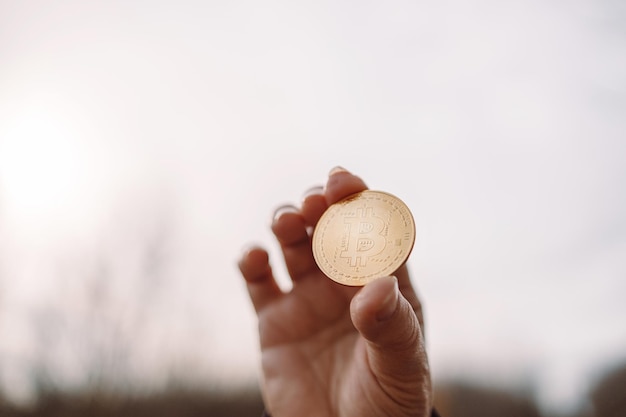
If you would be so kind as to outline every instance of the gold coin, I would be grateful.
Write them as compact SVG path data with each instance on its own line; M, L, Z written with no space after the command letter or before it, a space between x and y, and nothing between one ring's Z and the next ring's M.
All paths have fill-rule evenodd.
M406 262L413 247L415 239L415 225L412 214L406 204L396 197L385 192L366 190L350 196L330 206L321 217L315 228L312 240L313 254L316 262L323 273L336 282L351 286L361 286L377 278L390 275Z

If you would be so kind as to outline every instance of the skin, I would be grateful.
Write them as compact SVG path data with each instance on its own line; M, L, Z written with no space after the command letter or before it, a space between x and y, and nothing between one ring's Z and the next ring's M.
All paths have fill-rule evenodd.
M250 248L239 261L239 268L246 282L250 297L258 317L263 377L262 392L268 412L274 417L306 416L311 417L416 417L429 416L432 405L431 379L424 343L421 304L410 281L407 269L404 265L390 277L382 277L361 288L343 286L327 278L316 265L311 250L311 230L329 205L349 195L368 188L360 178L339 167L331 170L325 187L314 189L307 194L300 207L283 207L276 212L272 226L273 232L281 247L285 264L293 283L291 290L285 291L278 286L273 274L267 251L259 247Z

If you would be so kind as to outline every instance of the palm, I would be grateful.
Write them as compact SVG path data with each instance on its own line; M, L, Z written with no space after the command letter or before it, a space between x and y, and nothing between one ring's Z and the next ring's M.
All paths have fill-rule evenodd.
M325 195L313 195L305 200L300 210L285 211L274 221L273 230L282 247L286 266L293 282L293 288L287 294L277 286L268 263L267 254L262 248L250 251L241 266L242 272L247 279L251 297L258 314L264 378L264 396L275 417L283 415L338 416L392 415L391 411L397 403L368 360L367 343L354 326L349 307L357 289L338 284L326 278L317 267L312 256L308 229L314 226L327 205L344 196L366 188L358 178L350 176L345 184L339 184L334 191L329 185ZM419 315L419 304L410 284L405 267L397 272L400 288Z
M342 389L353 385L345 379L354 374L350 370L354 365L355 349L359 349L358 335L351 322L349 312L349 300L345 291L338 291L321 279L312 278L294 288L292 292L279 302L271 306L260 316L261 338L262 358L267 387L267 396L281 403L280 408L292 410L311 410L313 405L319 409L319 415L330 416L338 415L337 395ZM304 415L307 413L295 412L291 415Z

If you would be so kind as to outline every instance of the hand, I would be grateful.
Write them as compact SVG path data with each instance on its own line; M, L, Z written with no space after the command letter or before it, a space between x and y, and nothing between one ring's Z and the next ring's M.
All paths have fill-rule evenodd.
M249 250L240 261L239 266L258 317L263 377L262 391L266 407L273 417L315 416L324 417L419 417L430 416L432 397L430 374L424 344L421 305L411 284L406 266L401 267L392 277L382 277L360 288L344 286L329 279L317 267L312 254L310 232L329 205L349 195L368 188L361 179L342 169L332 170L325 188L307 196L300 207L278 210L271 228L281 247L285 263L293 284L292 290L285 292L276 284L266 250L257 247Z

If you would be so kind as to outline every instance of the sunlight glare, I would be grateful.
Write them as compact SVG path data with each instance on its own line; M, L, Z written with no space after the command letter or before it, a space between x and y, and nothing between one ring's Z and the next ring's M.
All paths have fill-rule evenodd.
M27 106L10 119L0 133L0 208L5 216L11 220L12 224L20 229L41 228L48 228L50 223L62 223L76 215L81 195L85 190L87 182L88 167L84 152L81 152L80 136L75 122L71 122L67 114L61 114L48 106Z

